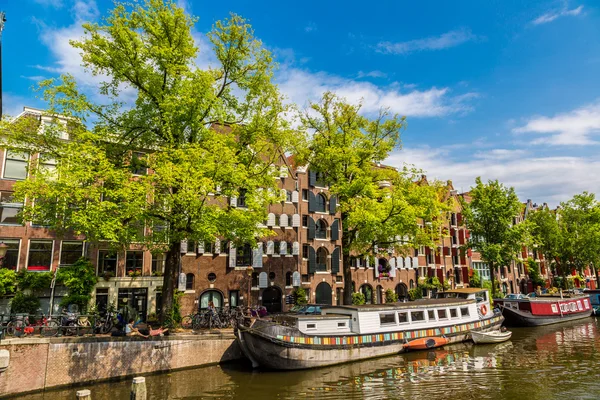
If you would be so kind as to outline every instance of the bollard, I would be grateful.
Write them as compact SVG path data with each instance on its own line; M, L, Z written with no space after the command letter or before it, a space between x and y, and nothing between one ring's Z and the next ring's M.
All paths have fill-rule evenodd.
M146 385L144 377L135 377L132 383L130 400L146 400L147 396Z
M91 394L90 390L84 389L85 390L80 390L76 392L76 399L79 400L91 400Z

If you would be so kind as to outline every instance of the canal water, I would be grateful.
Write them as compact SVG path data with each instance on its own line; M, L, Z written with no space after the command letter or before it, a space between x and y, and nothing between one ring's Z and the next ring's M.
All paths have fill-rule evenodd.
M150 399L332 399L461 399L512 399L535 400L564 399L600 399L600 318L590 318L579 321L540 328L514 328L511 341L495 345L475 345L468 343L448 346L434 351L424 351L313 370L288 372L254 371L247 365L233 364L195 369L146 377ZM123 382L86 385L91 391L93 400L108 400L129 399L130 380ZM76 388L20 397L27 400L55 399L74 399Z

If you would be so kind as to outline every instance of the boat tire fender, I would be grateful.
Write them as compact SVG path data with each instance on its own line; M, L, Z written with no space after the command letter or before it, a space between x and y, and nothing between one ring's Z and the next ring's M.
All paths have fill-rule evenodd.
M488 311L486 306L485 304L480 307L481 312L484 316L487 315L487 311Z

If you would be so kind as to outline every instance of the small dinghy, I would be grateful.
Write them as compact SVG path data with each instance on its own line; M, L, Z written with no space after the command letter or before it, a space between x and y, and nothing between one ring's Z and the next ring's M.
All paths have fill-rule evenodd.
M418 350L429 349L439 347L448 344L449 340L445 337L429 337L423 338L413 340L407 343L402 346L407 350Z
M477 344L481 344L498 343L506 341L510 339L512 335L512 332L508 331L503 332L499 330L484 332L480 332L472 331L471 335L473 342Z

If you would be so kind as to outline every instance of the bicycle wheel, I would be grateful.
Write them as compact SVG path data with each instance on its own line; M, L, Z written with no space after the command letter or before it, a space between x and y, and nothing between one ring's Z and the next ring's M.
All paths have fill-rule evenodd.
M57 321L53 320L48 320L43 326L40 333L44 336L49 337L56 336L58 333L59 329L59 325Z
M184 317L183 316L181 323L182 328L187 329L192 329L193 327L193 325L194 319L192 315L188 315Z
M7 333L12 336L18 337L22 337L24 334L25 323L21 320L17 320L15 321L11 321L7 326Z
M64 335L67 336L72 336L76 334L77 332L77 324L73 321L69 322L68 322L66 326L62 329L64 329Z
M101 334L105 334L109 333L112 329L113 327L113 323L112 319L106 319L100 328L100 332Z

